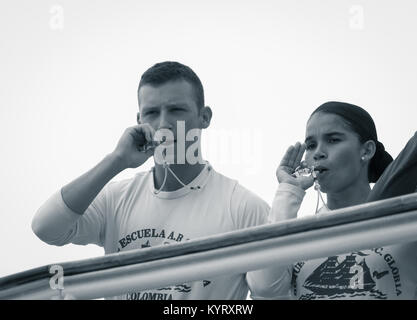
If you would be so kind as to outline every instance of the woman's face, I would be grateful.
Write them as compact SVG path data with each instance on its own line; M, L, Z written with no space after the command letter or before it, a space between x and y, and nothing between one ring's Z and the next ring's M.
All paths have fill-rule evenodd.
M338 115L318 112L311 117L307 124L306 133L306 160L309 166L314 165L319 171L317 178L322 191L328 193L338 193L358 182L363 175L368 175L361 162L361 157L364 151L358 135L352 130L344 119Z

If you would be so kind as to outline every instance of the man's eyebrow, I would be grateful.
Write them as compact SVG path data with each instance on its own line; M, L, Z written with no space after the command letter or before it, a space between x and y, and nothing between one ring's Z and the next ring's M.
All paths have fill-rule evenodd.
M185 107L189 106L185 103L184 103L178 102L180 103L172 103L165 105L168 107Z
M159 107L155 106L145 106L147 107L143 107L143 111L152 111L156 109L159 109Z
M173 102L175 103L170 103L163 106L166 107L170 107L168 108L177 107L185 107L189 106L185 103L180 102L178 103ZM162 107L158 106L147 106L142 109L144 110L153 110L158 109L158 110Z

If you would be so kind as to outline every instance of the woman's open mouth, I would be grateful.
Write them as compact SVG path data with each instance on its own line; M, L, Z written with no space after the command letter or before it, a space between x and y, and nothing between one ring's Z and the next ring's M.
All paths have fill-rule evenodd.
M315 170L316 174L321 175L327 172L328 170L330 170L325 167L321 166L316 166L318 167L314 167L314 172Z

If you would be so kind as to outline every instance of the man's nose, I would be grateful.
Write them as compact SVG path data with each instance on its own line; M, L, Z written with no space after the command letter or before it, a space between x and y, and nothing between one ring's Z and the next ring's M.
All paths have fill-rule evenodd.
M166 111L162 111L159 118L159 122L157 130L158 129L167 129L172 130L172 124L170 120L169 115Z

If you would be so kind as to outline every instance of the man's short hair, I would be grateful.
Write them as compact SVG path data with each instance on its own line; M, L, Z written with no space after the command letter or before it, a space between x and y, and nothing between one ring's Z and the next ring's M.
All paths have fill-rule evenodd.
M177 62L169 61L157 63L144 72L139 83L138 94L141 87L145 85L158 86L170 81L184 80L190 83L193 87L195 94L197 107L200 108L204 107L204 90L201 82L199 78L192 69L187 66Z

